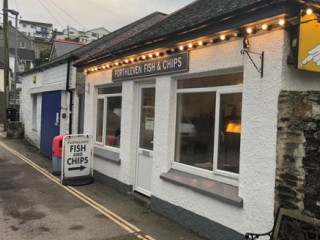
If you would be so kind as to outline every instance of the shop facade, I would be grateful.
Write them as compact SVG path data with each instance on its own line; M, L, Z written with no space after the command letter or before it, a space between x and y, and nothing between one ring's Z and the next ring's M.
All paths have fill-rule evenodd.
M275 194L274 190L277 129L278 99L280 90L308 90L315 89L319 91L318 76L314 74L302 74L286 63L286 57L289 51L287 33L283 29L249 39L255 52L266 51L264 66L264 78L261 77L248 58L240 54L243 47L242 39L191 51L189 53L189 68L187 72L120 81L116 83L112 81L112 70L107 70L87 75L85 79L90 90L86 96L86 109L93 109L85 118L85 132L93 133L96 139L95 152L95 168L97 172L116 180L134 190L151 197L151 206L162 212L166 209L158 209L159 201L182 207L188 211L206 218L239 232L255 229L264 231L272 226ZM263 218L263 224L258 220Z
M140 44L135 49L121 45L114 50L114 54L88 61L76 61L76 66L83 68L86 76L86 93L84 131L93 134L95 140L94 165L96 178L107 182L124 192L135 191L150 198L150 205L152 209L178 221L199 233L210 238L225 239L241 239L246 231L265 232L272 228L276 206L282 203L278 200L283 189L279 187L280 167L279 159L286 155L278 149L284 139L279 136L279 118L282 113L281 101L283 92L291 92L320 91L319 77L318 73L297 70L291 59L294 46L293 41L296 37L297 23L282 12L273 16L244 24L242 28L246 33L239 33L239 28L223 29L210 35L200 35L179 41L173 40L159 45L155 40L153 44ZM170 20L164 20L151 28L163 25ZM263 24L274 27L264 30ZM182 39L177 33L175 39ZM301 210L306 210L300 203ZM174 14L168 17L174 18Z

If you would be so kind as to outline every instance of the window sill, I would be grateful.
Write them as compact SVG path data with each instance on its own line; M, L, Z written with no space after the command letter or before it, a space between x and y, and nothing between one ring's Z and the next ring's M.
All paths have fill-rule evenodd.
M237 207L243 207L243 199L238 196L238 187L219 182L214 180L187 173L174 169L170 169L169 171L160 175L160 178L166 181L179 185L183 186L194 191L219 200L226 203L233 205Z
M94 157L108 161L112 163L118 164L119 165L121 164L121 160L119 156L121 154L114 152L98 147L95 146L94 149Z

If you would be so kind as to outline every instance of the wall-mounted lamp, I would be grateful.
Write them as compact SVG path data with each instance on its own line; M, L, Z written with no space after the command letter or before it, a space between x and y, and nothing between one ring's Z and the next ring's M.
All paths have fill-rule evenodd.
M249 40L247 35L245 35L243 41L243 48L246 49L250 47L250 45Z

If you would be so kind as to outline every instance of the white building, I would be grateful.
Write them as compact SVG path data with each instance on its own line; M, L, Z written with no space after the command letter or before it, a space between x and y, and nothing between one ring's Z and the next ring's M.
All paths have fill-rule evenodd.
M110 33L109 31L102 27L86 31L80 31L72 27L69 27L65 29L64 28L62 32L58 32L56 36L56 39L63 40L69 40L78 41L86 44L96 40L105 36Z
M244 239L244 232L266 232L272 229L275 209L283 203L289 203L304 213L320 219L316 194L310 197L309 193L302 193L302 185L285 185L285 174L280 173L282 162L298 162L289 168L295 173L295 169L307 169L302 160L309 148L303 131L299 132L299 144L290 138L290 130L281 138L281 121L289 121L277 116L288 115L290 110L295 117L307 116L306 109L313 109L313 116L319 117L319 105L300 104L298 110L281 108L283 93L314 91L320 96L319 73L297 70L290 59L295 59L293 52L297 46L291 44L297 40L298 21L301 10L304 16L306 4L302 1L274 1L270 4L263 1L234 1L232 6L226 1L199 0L139 33L95 54L76 60L75 66L84 68L86 79L84 130L95 137L94 161L95 177L108 183L125 192L138 192L148 197L152 209L178 221L210 239ZM308 184L303 174L300 179L303 186L315 189L319 187L315 182ZM282 148L278 147L291 141L293 145ZM319 34L315 33L313 37L320 44ZM317 14L311 20L317 22ZM314 64L309 56L310 64ZM320 71L315 64L315 70ZM295 159L290 161L284 158Z
M26 139L33 144L38 147L43 154L50 158L52 153L52 143L53 137L62 134L79 133L83 133L84 99L84 76L81 71L73 66L75 59L76 59L96 51L96 47L103 47L107 49L115 42L122 41L124 32L128 36L132 36L142 27L149 26L165 17L165 14L155 13L135 22L89 44L77 43L72 43L62 40L58 40L54 41L51 51L50 61L23 73L21 97L21 119L24 125L25 135Z
M49 41L51 38L53 29L52 24L48 23L36 22L34 21L20 20L18 30L26 36L33 39L44 40Z
M110 33L109 31L102 27L98 28L96 28L91 30L85 31L87 32L82 32L80 35L79 41L85 43L89 43L98 39L105 36Z

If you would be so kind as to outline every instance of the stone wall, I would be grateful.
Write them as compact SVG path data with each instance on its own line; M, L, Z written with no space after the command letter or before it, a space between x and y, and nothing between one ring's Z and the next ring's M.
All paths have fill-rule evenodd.
M320 219L320 92L310 91L302 92L286 91L282 91L279 96L278 115L277 155L276 190L276 210L281 204L287 207L301 210L305 214Z

